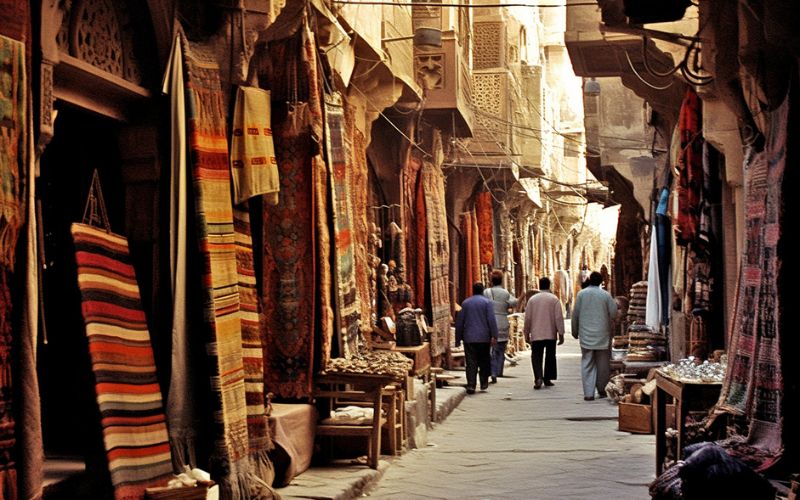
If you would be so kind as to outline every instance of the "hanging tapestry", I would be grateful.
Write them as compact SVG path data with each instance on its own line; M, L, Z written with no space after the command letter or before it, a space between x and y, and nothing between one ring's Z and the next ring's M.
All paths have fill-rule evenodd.
M16 435L13 404L12 367L14 356L12 351L13 339L11 300L8 271L0 265L0 499L17 499Z
M424 310L426 309L427 275L427 217L425 203L425 195L422 171L420 168L417 180L415 192L414 213L415 238L412 243L415 247L415 257L416 257L414 273L415 280L414 285L415 299L414 303L416 307Z
M355 126L355 108L351 106L345 106L345 138L351 140L349 158L351 162L347 168L350 178L355 234L355 262L356 284L361 314L361 326L362 336L369 338L372 328L376 321L375 313L377 304L375 297L376 289L371 283L377 281L377 271L368 251L370 234L368 219L368 198L369 194L368 169L366 150L367 145L365 137Z
M141 304L138 286L125 238L84 224L72 224L71 230L76 252L77 273L92 367L95 377L95 386L109 468L116 499L141 499L147 486L165 486L172 476L172 465L166 423L147 323Z
M190 43L186 45L185 56L187 110L192 163L190 170L195 201L195 219L201 261L204 269L203 311L207 352L211 358L213 402L215 406L216 444L212 465L212 475L219 480L224 496L237 499L247 496L248 486L248 443L241 324L239 313L239 296L232 208L230 189L231 183L225 121L226 111L214 49L198 44Z
M424 185L427 226L427 232L430 298L432 327L430 348L432 357L445 353L450 326L449 245L445 198L444 176L441 169L431 164L426 163L422 170L422 181Z
M472 228L473 239L471 247L472 255L472 283L482 282L481 263L480 249L481 247L481 235L480 237L478 222L475 210L470 211L470 216ZM471 283L470 285L470 296L471 294Z
M780 343L782 333L779 328L778 280L781 264L776 256L781 237L781 217L783 178L786 165L786 154L789 105L787 100L770 115L771 133L764 152L750 152L745 159L746 201L746 233L729 352L729 362L720 400L721 409L748 417L750 423L747 444L767 453L757 470L764 470L779 459L783 450L782 434L783 426L783 385Z
M352 203L352 191L347 168L349 152L345 143L344 111L341 101L341 95L337 93L325 96L325 126L326 148L333 216L334 240L334 280L336 291L336 318L340 356L347 358L358 354L360 341L360 308L357 295L355 265L355 247L354 226Z
M0 92L0 264L10 270L13 266L17 239L23 220L22 208L23 178L25 159L27 92L27 84L25 64L25 45L21 42L0 35Z
M408 161L401 171L401 221L400 226L404 233L405 249L404 253L405 262L397 262L397 266L404 271L400 274L405 276L405 282L413 288L413 296L411 302L416 305L418 264L418 251L417 242L420 236L417 232L416 215L417 184L421 165L415 157L409 157Z
M493 217L492 194L487 191L479 193L476 197L476 211L479 243L480 247L480 264L492 266L494 255L493 240Z
M332 355L332 344L335 331L333 288L333 281L331 259L331 240L328 219L329 194L328 187L328 170L321 155L316 155L313 159L313 180L317 247L316 245L317 257L318 288L320 323L320 352L319 367L326 367Z
M249 211L247 205L243 204L233 209L239 296L242 339L242 354L244 371L245 394L247 413L247 424L249 443L249 451L255 474L265 480L264 475L272 473L272 469L266 453L273 447L269 434L265 409L263 355L263 339L261 331L260 312L254 264Z
M236 205L258 195L263 195L263 202L273 205L278 202L279 180L272 137L270 95L269 91L252 87L238 87L233 118L230 160L234 191L233 201Z
M674 229L677 243L682 246L695 241L698 235L700 217L701 191L703 184L703 150L701 102L694 90L689 88L682 104L679 116L680 152L678 156L677 173L677 197L678 209L677 218Z
M472 248L474 235L472 229L472 221L469 212L461 213L461 229L463 237L463 241L462 245L464 258L463 262L464 266L461 275L461 299L462 301L472 295L471 290L474 282L472 273L473 261L473 255Z
M270 82L273 88L279 87L284 89L272 98L307 98L307 102L292 101L286 108L273 110L273 131L281 187L278 205L264 204L263 308L266 316L265 375L265 390L283 398L310 398L314 365L315 285L316 251L315 230L314 159L319 146L312 139L312 132L321 118L315 42L309 29L305 26L292 37L269 43L270 60L284 62L274 66Z

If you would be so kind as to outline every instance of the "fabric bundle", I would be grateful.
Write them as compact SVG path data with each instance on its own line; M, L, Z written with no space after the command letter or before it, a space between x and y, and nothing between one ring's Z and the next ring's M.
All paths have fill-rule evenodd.
M165 417L146 320L141 304L138 286L125 238L82 224L72 224L71 232L75 244L79 286L93 372L109 469L116 500L141 499L147 486L164 486L173 474Z
M349 357L358 353L360 341L360 309L356 284L354 223L352 201L352 190L347 168L350 152L345 142L345 126L341 95L337 93L325 97L325 114L326 148L331 198L333 210L335 287L336 291L336 317L340 356Z
M693 89L689 87L681 107L679 116L680 150L678 159L677 172L678 183L677 190L677 215L675 225L675 233L677 244L685 245L696 240L698 234L700 217L701 191L703 183L703 151L701 101Z
M278 201L279 183L277 165L272 137L270 91L252 87L238 87L233 118L230 159L234 191L233 201L236 205L258 195L263 195L264 202L274 206Z
M238 279L230 186L231 182L225 120L226 115L218 65L213 50L201 44L189 43L185 49L185 58L187 110L192 163L190 171L195 201L195 219L201 261L204 271L202 292L204 331L207 352L211 362L211 386L215 408L216 444L212 460L212 475L220 481L224 497L237 499L249 497L249 479L247 413L245 393Z

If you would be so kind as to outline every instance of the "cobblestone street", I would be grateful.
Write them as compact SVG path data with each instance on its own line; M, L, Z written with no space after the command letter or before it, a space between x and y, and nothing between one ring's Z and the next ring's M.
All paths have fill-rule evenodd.
M491 385L487 392L468 396L450 416L430 433L428 448L411 451L393 463L368 495L374 498L573 499L648 499L647 485L654 477L654 440L652 435L635 435L617 431L617 408L604 399L584 403L580 383L580 347L568 334L567 341L558 351L559 377L554 387L533 390L530 362L527 352L516 367L506 367L506 377Z

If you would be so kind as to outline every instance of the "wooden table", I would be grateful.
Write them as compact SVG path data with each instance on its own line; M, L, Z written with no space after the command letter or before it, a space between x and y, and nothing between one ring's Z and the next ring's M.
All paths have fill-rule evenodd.
M430 346L429 342L424 342L420 345L411 347L395 347L393 350L400 353L413 360L414 363L410 371L410 376L420 377L427 388L428 399L430 407L430 415L431 421L435 421L436 405L436 387L435 377L431 373L431 367ZM408 395L409 399L414 395Z
M715 383L689 382L682 381L671 378L659 370L656 374L655 408L656 465L656 477L662 473L666 454L666 400L668 395L674 399L676 417L677 445L676 458L680 460L683 456L685 421L688 411L699 410L708 410L718 401L721 389L721 382Z

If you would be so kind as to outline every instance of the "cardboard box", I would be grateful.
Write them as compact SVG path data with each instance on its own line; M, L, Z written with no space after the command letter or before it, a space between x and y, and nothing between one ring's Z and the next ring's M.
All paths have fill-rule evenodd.
M652 405L648 405L631 403L620 402L619 407L618 428L620 431L644 434L653 434L653 424Z

